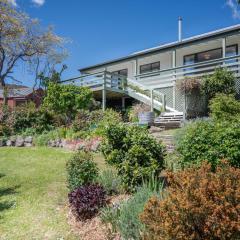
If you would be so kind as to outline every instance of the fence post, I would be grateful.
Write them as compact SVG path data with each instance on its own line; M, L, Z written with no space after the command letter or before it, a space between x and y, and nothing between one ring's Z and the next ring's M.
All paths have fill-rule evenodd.
M103 78L103 82L102 97L102 110L105 111L106 109L106 71L104 71Z
M186 109L187 105L186 100L186 92L184 89L184 101L183 114L183 120L185 123L186 119Z
M176 104L176 70L174 70L173 73L173 107L175 110ZM172 51L172 68L176 68L176 59L177 61L176 56L176 49Z
M155 111L154 110L154 98L153 93L154 89L152 89L150 90L151 104L151 112Z
M162 104L163 110L165 113L166 109L166 96L164 93L162 96Z

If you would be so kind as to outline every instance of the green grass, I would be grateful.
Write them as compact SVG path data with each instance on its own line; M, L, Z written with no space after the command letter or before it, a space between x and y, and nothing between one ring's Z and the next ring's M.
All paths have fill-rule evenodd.
M0 148L0 240L32 240L53 239L70 240L79 239L72 231L67 222L68 207L67 198L68 190L66 186L66 176L65 168L66 160L70 157L72 153L60 149L38 148ZM96 161L102 168L105 168L101 156L95 155Z

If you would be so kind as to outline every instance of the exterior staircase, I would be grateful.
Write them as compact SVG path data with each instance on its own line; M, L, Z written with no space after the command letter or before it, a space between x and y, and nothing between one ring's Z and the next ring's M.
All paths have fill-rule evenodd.
M163 112L156 119L155 117L154 125L157 126L162 127L160 128L165 128L165 130L179 128L181 127L183 120L183 113L173 112Z
M127 95L139 101L148 105L153 105L152 108L157 110L161 110L172 112L177 114L180 113L173 108L172 108L166 105L165 100L165 95L157 91L151 89L150 87L138 82L138 81L131 79L128 78L127 81L128 84L126 90ZM152 92L152 97L151 94L151 90Z
M165 113L161 115L156 119L155 124L166 128L166 129L180 126L180 121L181 123L183 113L179 112L175 109L171 107L166 104L166 95L158 91L156 87L148 85L136 79L131 79L121 75L116 74L106 71L96 73L88 74L75 78L64 81L62 83L66 82L73 83L79 86L83 86L88 87L92 89L92 91L102 91L103 110L106 106L106 91L115 92L125 94L137 100L150 106L152 110L155 109Z

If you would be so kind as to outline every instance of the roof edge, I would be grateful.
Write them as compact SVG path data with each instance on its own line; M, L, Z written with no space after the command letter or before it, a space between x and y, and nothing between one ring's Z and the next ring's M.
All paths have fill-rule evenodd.
M224 28L202 34L197 35L182 40L181 42L177 41L170 43L165 44L155 47L147 49L140 51L138 51L124 57L122 57L107 61L97 64L92 65L82 68L78 69L81 73L81 71L85 71L94 68L104 66L111 63L115 63L130 59L134 59L136 57L141 56L160 51L177 47L186 45L190 43L206 39L213 37L222 35L228 33L235 32L239 30L240 30L240 24L236 24L238 25L234 25Z

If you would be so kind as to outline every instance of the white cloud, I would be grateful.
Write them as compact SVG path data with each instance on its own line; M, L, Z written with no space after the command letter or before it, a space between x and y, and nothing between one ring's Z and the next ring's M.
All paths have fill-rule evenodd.
M38 6L42 6L45 2L45 0L32 0L32 2Z
M227 6L231 9L233 18L236 19L240 19L240 10L238 6L237 0L227 0L226 2Z
M13 6L17 6L16 0L8 0L8 2L10 2Z

